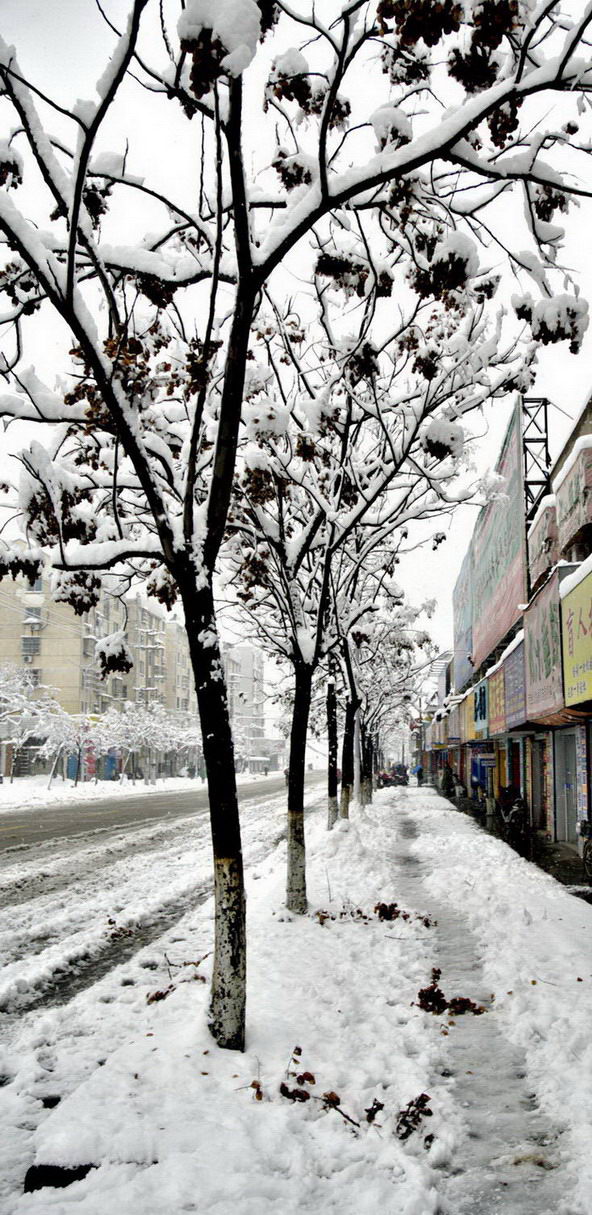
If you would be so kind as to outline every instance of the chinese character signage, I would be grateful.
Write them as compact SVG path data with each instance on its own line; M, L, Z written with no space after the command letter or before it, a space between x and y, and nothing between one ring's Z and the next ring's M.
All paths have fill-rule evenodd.
M449 744L460 742L460 717L459 706L455 705L451 710L448 719L448 740Z
M587 759L586 736L586 728L583 724L576 727L576 775L577 797L577 816L580 821L587 818L588 800Z
M461 729L461 739L464 743L475 739L474 700L474 695L471 690L461 703L460 707Z
M563 644L563 674L566 705L574 705L592 698L592 574L590 574L562 599L561 608Z
M475 738L487 738L488 734L488 709L487 686L487 680L483 680L475 687L473 696L474 714Z
M564 549L585 524L592 522L592 436L578 442L586 444L577 454L567 473L562 477L560 473L554 484L557 507L557 519L560 549Z
M554 567L559 558L558 534L556 508L554 500L547 498L549 504L542 509L528 535L528 556L531 585L535 586L542 575Z
M504 668L502 667L491 675L488 679L488 696L489 730L490 737L505 732L505 689Z
M454 649L454 684L456 692L460 692L471 680L473 668L469 659L472 655L472 613L473 609L472 598L472 547L468 548L453 593Z
M473 640L472 655L475 668L479 667L520 616L519 606L526 599L526 556L520 414L518 405L511 419L497 469L505 481L502 498L488 504L479 514L471 544L473 560Z
M526 665L527 711L528 719L551 714L564 707L563 690L558 576L556 572L533 600L524 616Z
M526 719L525 647L522 641L508 656L503 664L505 711L506 730L510 730L524 723Z

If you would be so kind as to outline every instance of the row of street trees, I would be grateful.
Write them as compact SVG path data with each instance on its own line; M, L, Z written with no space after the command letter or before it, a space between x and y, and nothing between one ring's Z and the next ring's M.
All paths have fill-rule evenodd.
M38 686L27 669L8 665L0 667L0 737L5 746L10 746L12 755L11 778L18 760L26 747L35 743L36 755L51 765L50 785L55 773L63 769L69 759L73 760L73 779L77 782L92 763L93 768L106 756L115 755L117 759L116 772L122 771L135 780L139 770L146 779L154 776L165 757L180 767L191 765L196 771L198 755L198 723L188 715L169 711L159 704L148 706L126 703L101 715L71 714L65 711L50 689Z
M178 601L184 613L199 705L210 802L216 897L216 938L210 1011L212 1032L220 1046L243 1048L245 1027L245 907L233 747L214 602L214 574L223 568L272 650L293 665L294 684L289 787L289 906L306 908L302 803L305 740L313 674L333 658L347 673L352 651L366 644L367 622L389 602L397 558L416 520L436 519L482 489L471 477L465 453L468 415L531 385L538 344L565 340L577 351L587 324L587 307L561 263L562 217L588 190L577 181L578 160L589 155L590 6L575 5L573 19L552 0L537 6L522 0L386 0L292 6L283 0L132 1L127 22L110 27L114 49L89 101L54 100L17 49L0 44L0 80L6 136L0 144L0 227L7 252L0 286L6 300L3 417L35 423L34 436L19 453L19 476L5 478L6 509L19 517L26 551L8 545L0 560L2 572L34 574L46 560L59 572L59 594L81 613L96 601L100 584L116 593L137 580L169 608ZM67 334L57 385L51 390L25 362L51 312ZM102 651L105 671L130 667L125 638L118 634ZM519 195L519 218L508 224L508 201ZM362 694L350 683L350 715Z

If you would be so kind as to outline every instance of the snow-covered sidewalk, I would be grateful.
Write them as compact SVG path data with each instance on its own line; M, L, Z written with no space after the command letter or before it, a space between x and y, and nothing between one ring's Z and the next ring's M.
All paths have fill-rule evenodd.
M205 1029L212 905L208 902L177 924L173 935L107 979L63 1009L58 1040L55 1010L26 1029L13 1062L5 1066L8 1112L63 1097L41 1122L35 1136L35 1164L96 1166L67 1188L12 1194L14 1215L206 1212L210 1215L378 1215L528 1214L590 1215L592 1186L592 910L427 789L383 790L366 812L354 807L351 821L327 833L321 804L307 826L310 916L295 919L283 911L285 843L248 871L249 963L248 1041L244 1056L217 1050ZM477 1006L472 1011L443 1007L443 998L466 997ZM94 1060L83 1037L91 1030L104 1049Z

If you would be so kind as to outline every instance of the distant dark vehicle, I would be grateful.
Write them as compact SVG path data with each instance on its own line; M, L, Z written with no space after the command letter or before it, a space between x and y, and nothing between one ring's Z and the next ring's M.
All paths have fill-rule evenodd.
M377 788L403 786L408 785L408 777L406 769L399 764L395 769L378 773L377 780Z
M501 831L502 837L507 843L518 851L522 851L526 844L528 833L528 818L526 804L520 796L519 790L515 786L511 785L501 789L497 808L501 822Z
M401 762L394 766L393 773L394 778L392 783L398 786L407 786L409 782L407 766Z
M394 782L394 777L392 773L386 771L382 771L377 774L377 788L390 787Z

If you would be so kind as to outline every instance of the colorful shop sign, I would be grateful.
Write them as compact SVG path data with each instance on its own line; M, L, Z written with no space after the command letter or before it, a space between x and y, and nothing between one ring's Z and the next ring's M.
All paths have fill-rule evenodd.
M488 711L487 680L483 680L474 688L473 699L473 709L475 733L475 738L480 739L488 737Z
M461 727L461 741L468 742L475 739L474 698L472 690L464 699L460 705Z
M534 598L524 616L526 665L526 697L528 718L533 719L556 712L564 707L563 692L558 574L556 572Z
M526 548L523 518L523 479L520 410L517 406L509 425L497 470L504 479L503 495L483 508L477 519L471 545L473 560L473 639L472 656L475 669L479 667L520 616L520 604L524 603L526 596Z
M473 643L472 638L472 618L473 606L472 587L473 581L472 558L472 547L468 548L453 593L454 663L454 686L457 693L461 692L471 679L473 670L471 659Z
M592 521L592 436L585 436L576 442L574 451L568 463L568 470L565 474L560 473L554 483L557 508L557 520L560 549L565 548L581 528Z
M459 706L455 705L450 711L448 719L448 740L449 744L460 743L460 715Z
M587 765L586 726L582 724L576 727L576 775L577 797L577 817L580 822L588 817L588 790Z
M563 648L563 674L566 705L573 705L592 698L592 572L562 599L561 608Z
M521 642L506 658L503 665L504 681L505 717L506 730L510 730L524 723L526 718L525 642Z
M488 700L489 722L489 735L493 736L503 733L506 727L505 712L505 687L504 668L502 667L488 677Z

